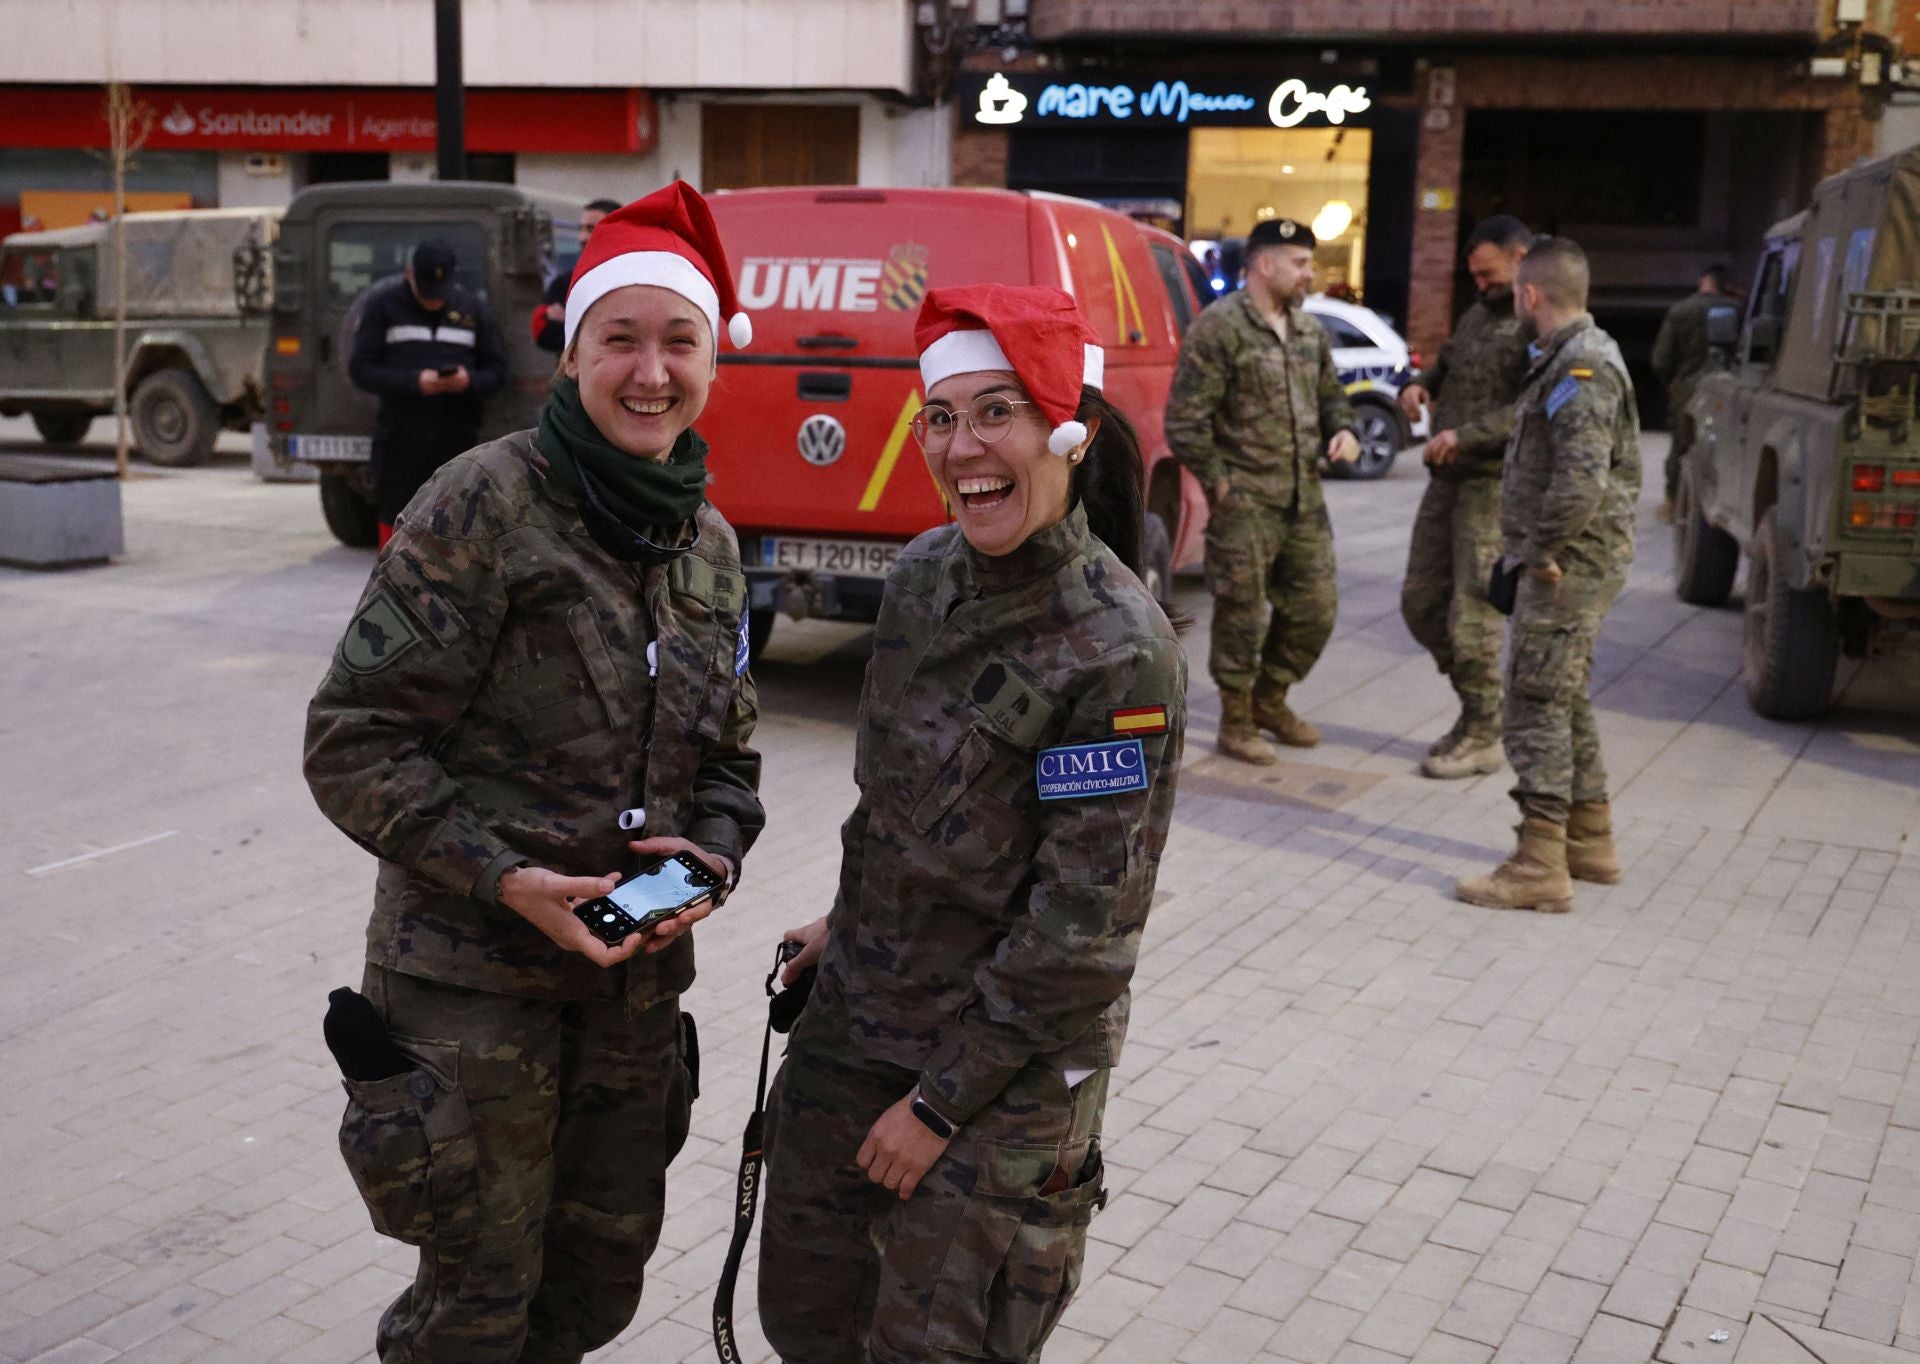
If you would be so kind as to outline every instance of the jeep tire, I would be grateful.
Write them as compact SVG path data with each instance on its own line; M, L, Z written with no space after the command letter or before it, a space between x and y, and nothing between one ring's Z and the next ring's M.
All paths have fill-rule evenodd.
M86 437L94 419L91 413L59 412L35 413L30 419L44 442L52 446L61 447L77 445Z
M219 414L211 398L193 373L171 368L154 371L141 380L133 394L130 413L134 443L151 463L168 467L187 467L203 463L211 453L220 428Z
M356 549L373 548L378 545L378 523L375 505L361 490L352 474L322 469L319 479L320 499L324 518L331 533L344 545Z
M1143 582L1156 602L1166 611L1171 611L1173 596L1173 576L1171 540L1166 523L1159 514L1150 512L1145 517L1141 557Z
M1744 628L1743 674L1750 703L1757 713L1769 719L1796 720L1818 717L1827 708L1837 667L1840 641L1837 618L1824 592L1792 589L1786 582L1776 508L1769 508L1759 521L1749 552Z
M1673 515L1674 555L1673 578L1675 594L1682 602L1702 606L1722 606L1731 594L1739 566L1740 548L1734 537L1706 520L1693 485L1689 465L1683 462L1677 482Z

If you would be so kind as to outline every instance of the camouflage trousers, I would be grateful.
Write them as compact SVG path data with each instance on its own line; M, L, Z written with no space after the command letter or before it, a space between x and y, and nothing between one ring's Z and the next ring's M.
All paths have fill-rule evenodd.
M495 994L432 982L368 965L363 991L418 1069L378 1082L349 1082L340 1146L378 1230L421 1248L415 1281L384 1313L376 1335L382 1364L570 1364L613 1339L632 1319L640 1299L645 1265L662 1232L666 1166L686 1138L691 1092L677 1000L667 999L630 1016L622 999L562 1002Z
M766 1211L761 1243L759 1308L766 1337L784 1364L958 1364L986 1360L1014 1364L1035 1360L1080 1281L1088 1224L1105 1195L1098 1137L1109 1073L1098 1070L1070 1091L1060 1070L1037 1062L1022 1070L995 1101L965 1124L909 1200L868 1181L855 1156L875 1120L915 1086L914 1072L854 1056L841 1041L803 1023L774 1084L768 1107Z
M1224 692L1247 691L1257 680L1286 688L1304 679L1319 657L1333 631L1337 605L1333 532L1326 508L1297 512L1261 504L1240 493L1230 493L1210 513L1205 544L1206 576L1214 599L1209 666L1214 683Z
M1555 588L1523 575L1513 616L1503 726L1504 749L1517 781L1511 793L1523 813L1565 825L1573 802L1603 802L1608 799L1607 778L1588 691L1595 643L1603 617L1621 587L1620 581L1566 578Z
M1501 710L1500 659L1505 620L1486 598L1491 569L1502 553L1499 481L1486 478L1460 479L1432 477L1414 521L1401 600L1402 615L1413 637L1432 657L1459 697L1462 712L1471 726L1491 739L1499 727Z

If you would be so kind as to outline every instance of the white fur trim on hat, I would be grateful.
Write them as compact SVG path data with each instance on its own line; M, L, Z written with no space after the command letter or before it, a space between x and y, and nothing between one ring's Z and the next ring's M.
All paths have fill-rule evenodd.
M1078 420L1070 420L1054 428L1049 437L1048 450L1056 456L1066 456L1088 438L1088 427Z
M719 297L711 281L685 257L665 250L622 253L598 264L574 283L567 298L564 336L567 344L572 342L582 321L593 304L610 292L630 285L650 285L665 288L683 297L703 311L716 342L719 335ZM746 343L734 339L736 347ZM730 325L730 340L735 336Z
M990 371L1014 372L1014 367L990 331L982 329L952 331L934 341L920 356L920 367L923 384L927 389L956 374Z
M1098 390L1103 389L1104 371L1104 350L1100 345L1085 342L1083 361L1083 385Z

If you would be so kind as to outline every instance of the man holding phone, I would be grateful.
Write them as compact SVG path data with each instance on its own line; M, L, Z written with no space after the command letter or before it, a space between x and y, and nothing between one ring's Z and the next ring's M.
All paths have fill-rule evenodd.
M483 399L505 386L507 365L502 337L486 304L455 280L458 262L451 245L432 238L416 246L402 277L374 285L365 296L348 368L353 384L380 399L372 451L380 545L385 546L405 505L439 467L478 442Z

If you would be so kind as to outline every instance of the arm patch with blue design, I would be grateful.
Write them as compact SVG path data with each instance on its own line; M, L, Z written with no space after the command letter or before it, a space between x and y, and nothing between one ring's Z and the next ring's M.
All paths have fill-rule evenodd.
M1041 750L1036 759L1036 785L1041 800L1074 799L1147 790L1148 784L1143 743L1136 738L1055 747Z
M749 663L750 650L749 637L749 613L743 609L740 616L740 623L736 648L735 669L736 677L746 673Z
M1570 375L1563 378L1550 392L1546 401L1546 413L1549 419L1553 419L1562 408L1577 395L1580 389L1580 380Z

